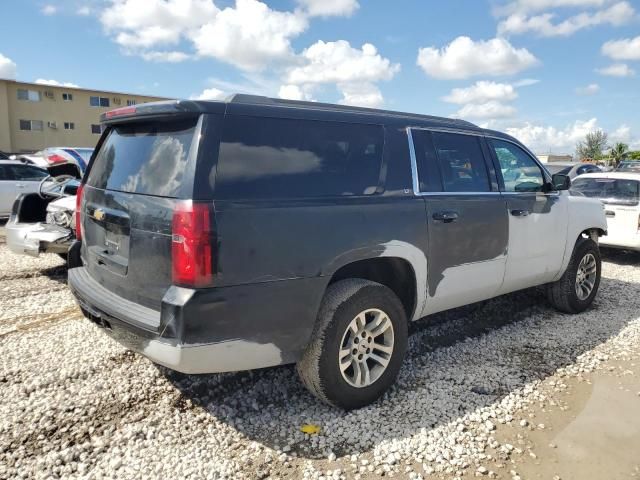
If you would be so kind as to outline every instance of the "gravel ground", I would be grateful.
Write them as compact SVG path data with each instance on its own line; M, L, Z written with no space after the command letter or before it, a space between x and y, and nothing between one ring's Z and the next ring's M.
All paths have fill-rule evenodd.
M554 399L563 392L569 379L586 376L617 359L640 358L640 255L612 253L606 257L600 293L592 309L578 316L559 314L548 307L540 291L534 289L438 315L412 326L408 356L396 386L373 406L347 413L320 404L299 384L292 366L231 374L188 376L168 371L124 349L82 318L64 284L65 270L61 260L53 254L36 259L13 255L0 243L0 478L322 478L327 479L392 477L413 479L486 476L519 480L509 466L525 453L521 448L497 440L502 429L530 429L528 410L542 404L556 405ZM303 424L319 425L320 435L308 435L299 431Z

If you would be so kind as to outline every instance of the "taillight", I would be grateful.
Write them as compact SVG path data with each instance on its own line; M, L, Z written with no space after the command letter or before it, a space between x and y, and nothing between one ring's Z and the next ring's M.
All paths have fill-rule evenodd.
M48 163L53 164L63 163L68 161L66 158L60 155L56 154L46 156Z
M135 114L137 110L135 106L126 106L128 107L123 107L119 108L106 112L106 118L110 119L114 117L127 115L131 115Z
M76 218L76 237L78 240L82 240L82 224L81 222L82 216L81 212L82 208L82 200L84 188L84 184L79 184L76 194L76 213L75 211Z
M173 284L192 287L198 287L210 285L212 281L212 255L210 214L209 205L202 203L194 203L190 201L180 201L174 211L172 223L172 268Z

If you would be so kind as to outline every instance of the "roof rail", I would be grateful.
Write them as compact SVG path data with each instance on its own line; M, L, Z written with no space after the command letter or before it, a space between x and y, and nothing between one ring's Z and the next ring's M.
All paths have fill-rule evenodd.
M256 105L268 105L297 108L307 108L352 113L377 114L381 115L406 117L424 120L432 120L462 126L480 128L471 122L459 119L435 116L378 109L337 104L283 99L269 97L257 95L243 94L233 94L224 99L225 103Z

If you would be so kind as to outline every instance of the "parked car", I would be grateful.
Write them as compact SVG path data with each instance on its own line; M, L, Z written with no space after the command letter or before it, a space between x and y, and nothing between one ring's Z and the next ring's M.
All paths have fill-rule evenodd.
M640 173L629 173L616 171L602 174L590 174L582 176L574 181L571 188L573 194L599 199L604 203L607 222L607 235L601 237L600 243L606 246L640 251Z
M66 259L68 249L75 238L75 216L76 194L80 181L74 177L67 175L63 175L56 177L50 177L41 182L39 192L21 195L15 200L10 218L5 227L7 245L11 251L17 254L25 254L38 257L40 253L56 253Z
M30 165L26 165L17 161L3 160L0 163L0 218L6 218L10 215L12 206L17 196L23 193L28 193L37 191L42 180L49 176L46 170Z
M588 309L598 289L601 269L597 238L607 230L601 202L568 194L569 177L549 175L533 154L513 137L459 120L343 106L236 95L226 102L170 101L112 110L101 117L105 128L78 193L77 241L71 248L68 282L85 316L124 345L171 369L192 374L244 370L296 362L303 383L321 400L346 409L360 407L377 399L394 382L406 351L408 321L527 287L546 284L552 306L571 314ZM504 181L503 169L515 180Z
M633 172L640 173L640 161L638 160L631 160L629 161L623 161L616 167L615 171L620 172Z
M602 168L594 164L587 163L563 162L551 162L544 165L551 174L561 174L566 175L573 179L578 176L586 173L601 172Z
M73 165L77 168L79 177L84 172L93 152L92 148L51 147L32 154L22 154L17 157L17 160L44 168L48 168L52 166L56 166L62 164L68 164Z

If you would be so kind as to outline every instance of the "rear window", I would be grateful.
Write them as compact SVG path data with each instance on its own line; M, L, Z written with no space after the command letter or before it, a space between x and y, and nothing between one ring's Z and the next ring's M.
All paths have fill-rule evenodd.
M126 124L111 127L94 161L87 179L87 184L96 188L126 192L168 197L177 197L192 145L197 119L181 120L181 121Z
M598 178L577 178L572 182L571 189L572 193L589 197L601 199L604 203L622 205L637 205L640 198L640 182L628 179Z
M242 116L229 116L225 120L219 156L215 189L217 198L287 198L366 195L376 193L380 180L383 144L383 130L381 126L371 125Z

